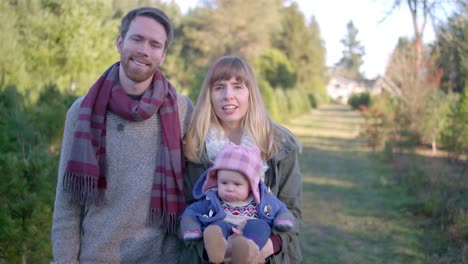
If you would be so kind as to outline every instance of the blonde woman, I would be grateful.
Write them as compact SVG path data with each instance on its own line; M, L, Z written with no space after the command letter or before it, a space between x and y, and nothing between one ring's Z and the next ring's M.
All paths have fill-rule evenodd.
M301 149L298 139L287 129L272 121L265 107L252 69L242 58L235 56L223 56L212 65L206 76L186 134L184 149L187 161L184 178L184 189L186 193L186 199L189 204L195 202L191 192L197 180L205 170L212 166L219 152L226 144L231 143L239 145L255 145L260 149L262 158L267 168L264 181L269 191L278 197L287 207L295 218L294 228L288 232L273 232L257 259L261 262L274 263L298 263L302 260L298 236L302 221L301 211L302 197L302 179L297 156ZM203 243L190 242L183 253L182 260L193 262L197 258L199 263L208 263L203 247Z

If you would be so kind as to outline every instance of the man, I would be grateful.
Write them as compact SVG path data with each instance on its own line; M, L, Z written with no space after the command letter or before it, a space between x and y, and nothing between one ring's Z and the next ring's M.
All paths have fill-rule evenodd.
M178 263L179 252L182 245L176 234L178 218L185 208L185 201L182 179L182 139L193 108L191 101L185 96L178 94L159 69L166 57L173 35L171 22L163 11L155 8L144 7L130 11L123 19L116 44L121 60L110 67L90 89L86 96L79 99L68 109L62 145L52 229L53 254L55 263Z

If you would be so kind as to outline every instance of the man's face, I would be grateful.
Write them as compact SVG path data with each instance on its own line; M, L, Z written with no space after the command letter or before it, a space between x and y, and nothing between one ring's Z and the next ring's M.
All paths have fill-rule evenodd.
M137 16L131 23L124 40L120 35L117 41L117 47L121 57L121 65L127 78L136 83L143 82L151 78L158 68L164 61L166 54L164 47L167 38L167 34L162 24L151 18L143 16Z

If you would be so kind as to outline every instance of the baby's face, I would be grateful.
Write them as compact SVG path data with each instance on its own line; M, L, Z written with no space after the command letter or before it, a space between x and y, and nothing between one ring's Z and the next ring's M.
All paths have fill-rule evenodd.
M217 170L217 179L218 191L219 197L223 200L227 202L238 202L243 201L247 199L249 195L250 189L249 183L246 178L242 173L236 171L226 170Z

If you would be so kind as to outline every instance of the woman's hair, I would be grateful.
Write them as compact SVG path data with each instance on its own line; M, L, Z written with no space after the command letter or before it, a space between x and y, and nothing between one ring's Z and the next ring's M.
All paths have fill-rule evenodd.
M250 66L238 56L223 56L216 61L211 67L206 75L185 137L186 143L184 148L186 156L189 160L196 162L208 160L205 149L205 139L211 126L213 128L222 129L220 121L216 115L211 102L211 89L218 81L227 81L234 77L236 81L244 84L249 90L249 103L247 112L241 122L244 131L248 136L257 145L261 152L262 159L267 159L272 157L278 150L280 141L278 133L279 125L273 122L266 109L254 74Z

